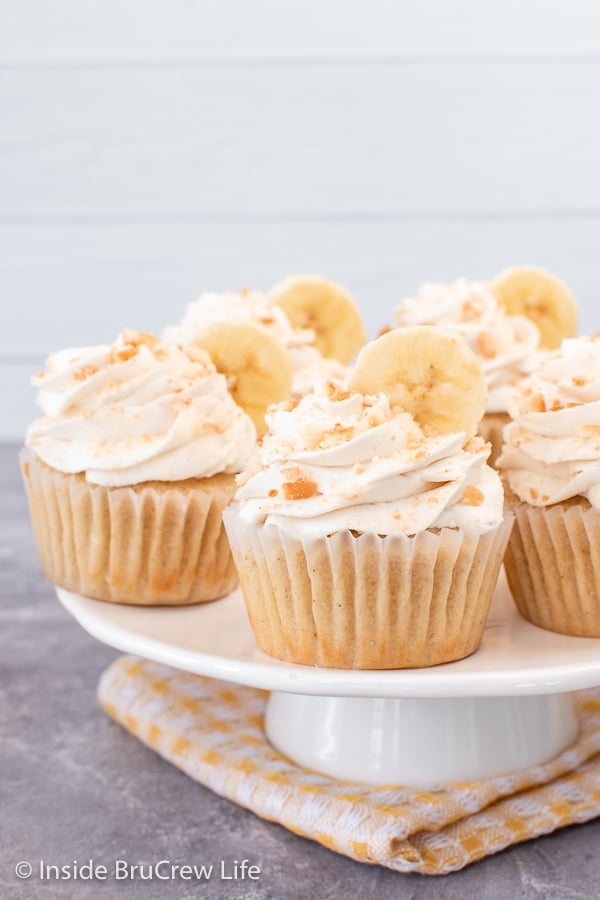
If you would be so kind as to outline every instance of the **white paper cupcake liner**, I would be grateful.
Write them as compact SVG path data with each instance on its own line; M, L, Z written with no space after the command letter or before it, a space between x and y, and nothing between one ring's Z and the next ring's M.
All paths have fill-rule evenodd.
M600 637L600 511L578 504L560 505L544 508L516 502L513 507L515 515L515 524L506 553L505 566L508 582L514 599L521 614L535 625L557 632L577 636Z
M410 537L400 534L383 537L371 533L358 536L348 530L315 540L293 538L274 526L257 526L243 520L235 503L223 514L253 631L260 647L268 654L295 663L336 668L369 669L424 667L459 659L473 653L479 645L512 522L508 518L496 530L480 535L447 528Z
M47 466L29 451L22 451L21 462L40 562L45 575L54 583L85 596L112 602L144 605L189 604L216 599L230 592L237 585L237 575L222 522L222 510L232 498L235 488L233 476L222 476L170 484L156 483L114 488L88 484L83 476L64 474Z

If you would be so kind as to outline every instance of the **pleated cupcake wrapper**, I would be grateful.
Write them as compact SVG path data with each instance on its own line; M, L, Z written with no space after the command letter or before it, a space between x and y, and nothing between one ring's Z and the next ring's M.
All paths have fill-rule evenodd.
M479 536L452 529L421 533L413 537L398 534L382 537L372 534L354 535L347 531L316 539L291 537L274 526L257 527L243 520L235 503L224 512L224 519L236 563L252 629L261 648L274 657L298 663L339 668L368 669L423 667L463 658L478 648L512 523L508 518L498 529Z
M600 637L600 513L592 508L585 509L578 505L569 506L537 507L516 503L514 507L515 525L506 553L505 567L510 588L520 613L534 624L553 631L577 636Z
M64 474L47 466L27 450L21 460L40 562L45 575L55 584L86 596L112 602L150 605L196 603L224 596L237 585L237 575L222 522L222 509L230 500L235 489L234 480L204 480L205 487L171 488L148 486L110 488L90 484L81 476Z
M479 425L479 433L487 442L491 443L491 452L488 460L488 464L493 466L501 452L503 441L503 430L506 424L510 423L510 416L506 413L486 413Z
M397 786L375 786L343 782L305 770L277 752L267 741L264 730L266 692L179 672L168 667L132 657L121 657L102 675L98 699L108 714L151 748L204 786L262 817L351 858L402 872L440 875L452 872L509 846L600 815L600 689L576 694L580 728L576 742L553 760L527 770L482 781L453 784L432 792Z

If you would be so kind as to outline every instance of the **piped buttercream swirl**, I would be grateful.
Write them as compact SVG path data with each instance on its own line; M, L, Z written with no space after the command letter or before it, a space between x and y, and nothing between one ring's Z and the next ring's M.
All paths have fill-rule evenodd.
M498 526L503 516L503 496L499 475L486 464L490 446L477 437L465 444L465 433L427 434L408 412L392 412L387 395L367 396L346 391L340 382L325 381L296 405L284 403L267 415L269 431L260 450L261 469L241 476L237 495L242 515L252 522L276 525L295 536L321 536L345 529L382 534L401 532L411 535L429 528L458 527L482 533Z
M194 344L201 334L202 328L213 323L224 322L256 325L265 330L278 340L289 354L293 372L292 395L298 398L312 390L316 382L325 378L344 378L347 369L337 360L324 357L314 344L315 335L312 330L294 328L283 310L266 294L257 291L229 292L222 293L205 293L188 305L180 324L164 329L164 339L186 346Z
M539 332L536 325L526 317L507 315L498 305L484 283L460 279L449 285L429 283L423 285L417 296L404 300L394 309L397 328L425 323L456 331L464 338L480 360L488 387L487 413L505 412L512 401L516 385L521 378L530 373L537 363L537 352L539 348Z
M246 466L256 441L255 429L249 417L236 405L228 391L225 377L218 373L206 353L159 342L154 336L125 329L114 344L64 350L49 356L45 370L32 380L39 390L37 401L45 415L32 423L27 432L26 443L45 463L65 473L84 473L88 482L110 486L129 485L149 481L177 481L189 478L209 477L217 473L238 473Z
M560 349L548 354L539 369L523 382L509 411L513 420L504 430L504 447L496 465L505 471L509 486L520 499L536 506L544 506L582 496L600 510L600 339L574 338L563 340Z

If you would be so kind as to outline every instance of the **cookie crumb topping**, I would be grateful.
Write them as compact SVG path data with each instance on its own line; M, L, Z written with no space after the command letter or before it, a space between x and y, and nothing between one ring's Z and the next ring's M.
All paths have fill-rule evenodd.
M466 505L473 506L479 506L485 501L485 497L482 491L474 485L470 485L465 489L460 502Z
M318 493L318 487L317 483L310 479L302 476L293 482L285 482L282 486L282 491L283 495L286 500L295 500L306 499L311 497Z

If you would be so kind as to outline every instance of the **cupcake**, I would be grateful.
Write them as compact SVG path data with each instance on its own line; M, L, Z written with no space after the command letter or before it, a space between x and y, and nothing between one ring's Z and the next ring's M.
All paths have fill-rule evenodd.
M34 421L27 431L22 467L41 567L48 578L59 586L98 600L144 605L197 603L222 597L235 587L237 579L220 514L235 492L234 475L247 465L257 437L251 421L229 396L225 380L204 353L161 343L152 335L125 330L113 345L64 350L48 357L46 369L33 379L44 416Z
M277 402L291 396L297 399L311 391L317 381L327 377L340 378L346 375L346 364L364 343L364 333L359 313L351 297L342 288L316 276L293 276L275 286L269 294L254 291L205 293L188 306L180 323L165 330L165 337L183 345L226 348L231 341L222 339L222 325L261 330L265 366L261 374L262 384L253 386L253 396L268 391L269 402ZM213 356L218 369L236 382L238 374L232 366L231 360ZM260 414L252 418L261 434L264 430L264 419ZM259 346L256 337L253 346Z
M485 384L478 361L460 337L428 327L391 331L363 349L346 383L325 381L297 404L284 404L267 414L269 431L261 446L259 467L241 475L235 502L223 513L252 629L261 650L280 659L307 665L354 669L379 669L429 666L465 657L478 648L511 524L503 518L503 491L498 474L485 463L490 449L475 433L485 406Z
M346 373L338 371L340 366L347 366L364 344L366 339L361 314L351 295L341 285L317 275L293 275L287 277L271 288L269 295L273 303L284 311L293 328L298 332L311 333L313 343L325 363L325 368L320 373L312 367L317 378L325 376L340 377ZM339 368L336 372L335 362Z
M538 351L542 348L556 347L562 338L574 335L576 320L576 305L566 286L551 274L535 267L515 267L502 272L490 285L461 279L450 285L425 284L416 297L403 301L395 310L396 325L434 324L457 332L463 337L480 360L488 387L488 400L480 428L481 435L493 445L489 463L494 465L502 444L502 429L509 421L508 410L517 383L536 367Z
M600 339L577 338L565 340L522 385L511 409L512 422L505 428L503 451L497 463L505 478L509 503L515 514L515 526L506 552L505 567L510 588L520 613L534 624L553 631L576 636L600 637Z
M296 335L283 311L274 306L264 293L245 291L240 292L206 293L187 306L180 324L164 329L163 338L184 346L202 348L209 353L219 372L226 376L230 391L238 404L251 416L260 437L265 431L264 415L268 406L289 398L292 393L293 368L290 347L310 341L311 335Z

